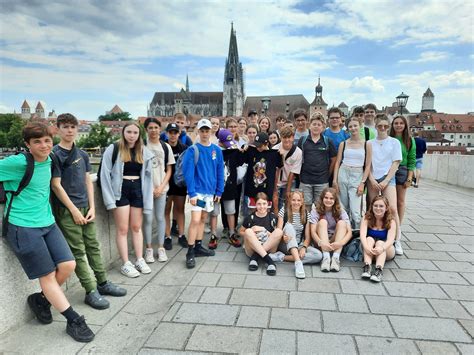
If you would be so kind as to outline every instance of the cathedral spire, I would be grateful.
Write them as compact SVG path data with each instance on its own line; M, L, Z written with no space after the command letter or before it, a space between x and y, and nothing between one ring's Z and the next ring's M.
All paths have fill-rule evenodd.
M236 32L233 27L233 22L231 22L231 26L228 55L226 62L224 76L224 87L223 110L223 116L239 116L242 114L244 98L244 93L243 70L241 62L239 60Z
M190 93L189 92L189 84L188 73L186 76L186 92Z

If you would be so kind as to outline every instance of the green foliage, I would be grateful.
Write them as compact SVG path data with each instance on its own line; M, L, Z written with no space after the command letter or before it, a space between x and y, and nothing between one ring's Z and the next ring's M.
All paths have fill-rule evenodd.
M22 120L20 116L15 114L0 114L0 147L7 148L19 148L24 146L22 135L22 131L24 126L26 122Z
M132 117L130 117L130 113L128 112L123 112L121 113L115 113L104 115L99 116L98 119L100 122L105 121L128 121L132 120Z
M88 136L80 138L77 143L78 147L83 148L88 148L105 147L109 145L113 140L111 133L107 131L105 126L100 123L91 125L91 130Z

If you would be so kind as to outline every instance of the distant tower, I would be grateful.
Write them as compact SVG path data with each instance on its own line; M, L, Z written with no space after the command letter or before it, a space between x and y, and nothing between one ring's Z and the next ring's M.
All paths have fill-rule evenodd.
M186 76L186 91L188 94L190 90L189 89L189 84L188 73Z
M35 111L38 117L43 119L44 117L45 119L45 111L43 106L39 100L35 109Z
M434 95L430 88L428 86L428 88L424 94L423 93L422 102L422 107L421 112L436 112L434 109Z
M232 22L230 37L229 50L225 68L223 91L223 116L241 116L243 111L244 101L244 93L243 70L241 62L239 60L237 44L236 33L233 28L233 24Z
M311 104L310 105L310 117L313 113L318 112L322 113L325 117L327 114L327 104L322 97L322 93L323 89L322 85L320 83L320 78L318 75L318 84L315 88L315 98Z
M30 119L31 115L30 107L28 103L25 99L21 107L21 117L24 119Z

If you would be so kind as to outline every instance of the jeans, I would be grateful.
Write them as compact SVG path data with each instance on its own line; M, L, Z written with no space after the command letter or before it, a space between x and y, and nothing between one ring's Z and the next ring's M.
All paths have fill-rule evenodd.
M350 167L343 164L339 169L338 180L338 184L340 196L340 201L349 216L353 229L360 229L361 215L360 208L362 196L357 196L357 190L363 175L363 167Z
M152 243L152 231L153 219L155 216L157 223L157 227L158 243L161 247L164 243L165 231L165 210L167 194L165 193L154 199L153 214L143 214L143 231L147 245Z

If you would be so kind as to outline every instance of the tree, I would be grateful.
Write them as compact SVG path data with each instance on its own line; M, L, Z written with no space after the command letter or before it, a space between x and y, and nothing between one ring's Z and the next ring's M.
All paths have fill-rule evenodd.
M91 125L91 130L88 136L80 138L76 145L82 148L88 148L105 147L110 144L113 140L112 134L107 131L106 127L103 124L100 123Z
M132 120L132 119L129 112L123 112L119 113L113 113L99 116L98 119L100 122L105 121L128 121Z
M19 115L15 114L0 114L0 147L9 148L17 148L24 147L24 144L22 136L22 132L25 122Z

